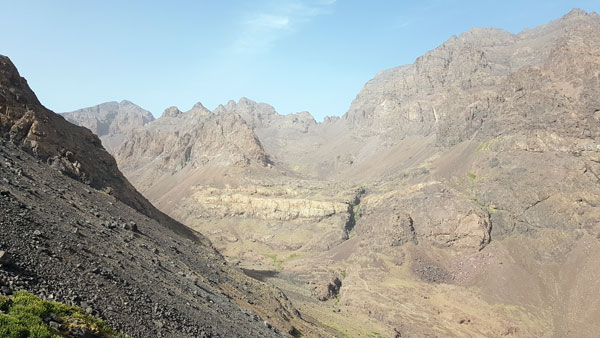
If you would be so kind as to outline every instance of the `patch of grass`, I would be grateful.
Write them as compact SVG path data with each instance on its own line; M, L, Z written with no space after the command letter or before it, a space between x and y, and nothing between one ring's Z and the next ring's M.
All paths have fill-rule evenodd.
M368 337L377 338L386 338L385 336L375 331L373 331L368 334Z
M361 203L354 205L353 209L354 217L355 215L355 220L358 220L360 217Z
M477 180L477 176L475 173L471 172L467 172L466 176L469 178L471 186L471 192L472 198L471 196L472 201L481 207L485 209L491 214L495 213L497 210L494 204L493 203L489 203L489 204L481 200L480 201L480 197L476 188L477 183L476 178Z
M466 175L469 179L471 187L471 193L473 197L472 199L478 204L479 204L482 206L480 202L478 200L476 186L476 180L477 176L475 173L471 172L467 172Z
M345 279L347 274L346 270L343 270L340 272L343 279Z
M302 256L301 254L297 253L293 253L289 255L288 260L291 260Z
M277 258L277 254L273 254L265 253L261 255L271 259L278 270L283 270L284 268L283 266L284 260L279 259Z
M117 333L108 327L99 319L85 313L78 307L66 305L58 302L42 300L34 295L25 291L16 291L12 297L0 296L0 337L15 338L27 337L44 338L71 337L70 330L75 327L82 328L98 337L107 338L125 338L126 336ZM50 327L48 323L43 320L50 317L60 325L58 329Z
M474 202L479 206L483 208L486 208L487 207L485 203L476 198L474 198L473 201Z
M491 150L496 142L500 139L497 138L495 138L488 141L480 143L478 146L475 151L478 152L484 152L491 151Z
M352 336L344 333L349 331L339 326L338 324L330 322L321 322L320 320L320 323L337 332L341 334L343 334L344 338L351 338Z

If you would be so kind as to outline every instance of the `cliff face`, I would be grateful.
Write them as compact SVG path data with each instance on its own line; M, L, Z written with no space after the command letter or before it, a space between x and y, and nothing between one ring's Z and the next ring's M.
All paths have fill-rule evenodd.
M599 50L598 29L600 18L597 14L574 11L562 18L543 26L514 35L498 29L475 29L450 39L439 47L418 58L414 64L383 71L365 85L352 104L344 118L364 134L383 134L390 138L401 138L411 135L436 135L439 144L452 145L476 137L481 140L507 134L522 134L528 136L538 132L545 132L578 139L594 138L600 135L595 111L599 103L596 93L599 84L596 69Z
M349 205L345 203L310 200L284 194L273 195L268 189L252 189L247 187L240 189L227 189L203 188L199 187L193 197L198 204L200 214L207 216L218 217L242 216L268 220L288 221L305 218L314 219L329 217L338 214L343 214L348 212Z
M201 105L197 103L189 112L182 112L174 107L167 109L161 118L132 133L117 151L115 156L122 170L126 173L136 173L133 182L137 187L143 190L154 183L157 176L165 174L173 176L185 168L191 170L204 167L233 167L264 166L268 165L268 160L260 142L250 127L239 115L232 113L213 114Z
M120 102L107 102L91 107L83 108L72 112L62 113L63 117L70 122L88 128L101 139L103 145L110 153L114 153L119 147L128 134L154 120L154 116L149 112L136 105L129 101L124 100Z

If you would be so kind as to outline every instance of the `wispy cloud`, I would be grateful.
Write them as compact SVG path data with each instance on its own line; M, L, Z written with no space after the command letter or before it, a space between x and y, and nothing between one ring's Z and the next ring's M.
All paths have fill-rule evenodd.
M331 13L336 0L275 0L267 3L263 8L247 14L241 21L240 26L240 33L234 42L232 47L235 52L242 54L251 54L267 50L277 41L295 32L303 25L309 22L318 16Z
M409 26L413 23L413 20L399 20L395 23L395 27L399 29L405 28Z
M446 3L442 0L422 0L424 1L418 2L411 6L409 11L400 14L397 18L395 22L392 22L392 27L396 29L403 29L413 25L418 24L430 16L432 11L438 11L441 6Z
M277 30L283 30L289 28L290 21L288 16L283 16L273 15L261 13L256 17L245 22L245 24L252 27L256 29Z

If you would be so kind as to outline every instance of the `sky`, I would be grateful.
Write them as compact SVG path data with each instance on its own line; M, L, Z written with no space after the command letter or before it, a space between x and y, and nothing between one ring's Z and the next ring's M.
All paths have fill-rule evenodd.
M434 0L414 1L287 0L219 1L170 1L0 0L1 16L0 54L10 57L44 105L56 112L65 112L109 101L129 100L150 111L158 118L168 106L177 106L185 112L198 101L211 110L222 103L244 97L271 104L281 114L309 111L318 121L327 115L343 115L364 84L382 70L414 62L416 58L456 35L475 27L497 27L515 33L559 18L575 7L600 13L600 0L542 1L505 0L451 1Z

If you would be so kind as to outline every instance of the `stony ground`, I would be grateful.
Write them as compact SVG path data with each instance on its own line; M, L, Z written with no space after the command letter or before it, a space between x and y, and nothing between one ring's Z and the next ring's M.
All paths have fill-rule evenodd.
M7 142L0 144L0 249L3 253L0 271L0 292L6 295L23 288L44 298L81 306L88 313L99 316L116 329L136 337L185 337L278 336L296 332L292 327L294 321L298 331L310 332L284 295L273 288L243 275L231 267L205 242L197 242L183 238L117 200L109 194L91 188L59 173Z

